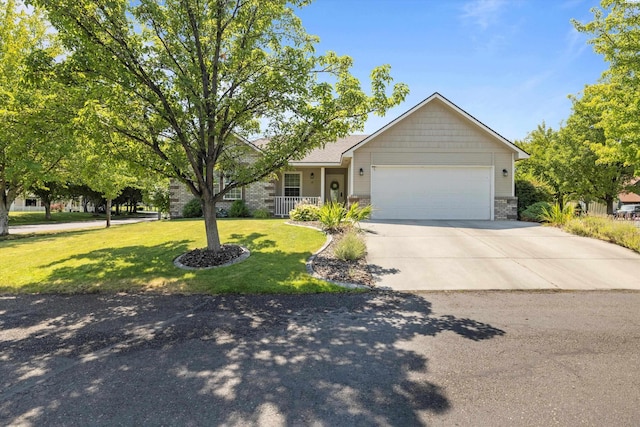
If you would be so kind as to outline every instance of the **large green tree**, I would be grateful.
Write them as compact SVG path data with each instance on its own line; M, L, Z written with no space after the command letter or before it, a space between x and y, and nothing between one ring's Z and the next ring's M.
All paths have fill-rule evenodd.
M65 119L57 113L64 110L64 91L55 77L55 59L61 52L55 40L47 32L46 21L38 10L27 11L22 3L11 0L6 1L0 0L0 235L8 235L8 211L15 198L22 192L34 185L55 179L60 161L64 158L71 146L65 135L65 127L59 123Z
M609 69L604 73L600 82L585 89L585 94L589 94L592 101L604 107L597 126L604 132L605 144L602 153L613 160L623 155L625 164L640 167L640 54L640 2L628 0L601 0L601 7L592 9L594 19L587 23L573 22L578 31L592 35L590 42L596 52L603 55L605 60L609 62Z
M350 71L352 59L332 53L317 54L317 37L307 34L294 10L308 4L307 0L152 0L33 0L48 10L51 21L70 50L78 67L102 85L99 110L102 123L127 138L118 148L127 158L181 181L201 200L204 213L208 249L216 251L221 248L214 207L227 191L268 177L294 159L299 159L311 150L362 128L369 113L384 114L387 109L401 102L409 91L405 85L397 83L389 94L391 82L388 65L375 68L371 74L371 93L367 94ZM242 138L261 133L271 139L256 162L246 162ZM214 181L222 169L230 179L225 188L219 190ZM148 158L141 148L155 155Z
M597 201L604 203L607 207L607 214L613 214L613 204L620 193L628 188L635 171L634 167L626 163L624 153L617 148L612 150L606 139L605 132L601 125L603 115L607 114L607 107L593 99L593 94L586 90L581 98L574 98L572 112L564 127L560 131L559 141L563 146L566 153L567 167L571 173L567 176L567 180L577 198L586 202Z
M529 176L545 184L552 190L554 199L559 203L563 205L565 197L571 193L572 189L568 179L572 172L568 168L568 154L566 148L561 142L560 133L543 123L534 130L530 132L524 140L515 142L518 146L530 154L529 158L518 163L518 177L522 178Z
M613 203L619 193L626 189L634 173L634 168L624 163L617 151L617 160L607 147L603 129L599 127L605 108L594 103L589 94L585 94L580 98L573 98L572 114L564 125L557 131L547 127L543 124L529 134L525 140L516 143L530 154L530 158L518 163L518 177L531 177L548 185L553 191L554 197L558 203L562 204L569 198L586 202L598 201L606 204L608 213L613 214Z

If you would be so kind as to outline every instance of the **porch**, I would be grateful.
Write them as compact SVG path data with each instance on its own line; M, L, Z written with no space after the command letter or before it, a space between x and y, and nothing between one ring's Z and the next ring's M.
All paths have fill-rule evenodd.
M289 212L295 208L299 204L308 204L312 205L321 206L322 205L320 197L304 197L282 196L275 196L274 199L274 216L281 217L285 217L289 216Z
M289 213L297 204L310 204L320 206L326 202L333 201L344 204L349 194L349 167L330 168L326 167L311 167L303 168L299 167L293 170L280 173L274 197L274 217L288 217Z

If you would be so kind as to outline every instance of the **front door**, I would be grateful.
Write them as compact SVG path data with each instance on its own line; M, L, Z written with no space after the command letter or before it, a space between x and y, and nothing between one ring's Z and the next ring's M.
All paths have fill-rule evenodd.
M327 174L325 178L325 183L326 187L325 189L326 201L331 201L340 203L344 203L345 198L346 194L344 186L344 174Z

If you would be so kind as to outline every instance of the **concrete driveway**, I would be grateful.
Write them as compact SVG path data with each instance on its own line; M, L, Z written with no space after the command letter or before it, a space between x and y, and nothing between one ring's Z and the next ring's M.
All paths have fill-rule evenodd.
M603 241L571 235L556 228L521 222L504 221L371 221L363 224L363 229L367 230L368 261L373 267L377 285L397 290L480 290L503 289L640 289L640 255L632 251Z

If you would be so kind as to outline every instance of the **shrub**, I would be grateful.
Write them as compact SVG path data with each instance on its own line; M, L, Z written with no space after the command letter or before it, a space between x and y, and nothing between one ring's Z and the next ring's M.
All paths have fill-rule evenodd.
M354 202L349 208L346 213L346 219L354 224L358 224L360 221L368 219L371 217L372 207L369 205L362 207L359 206L358 202Z
M269 210L262 208L253 211L253 217L259 219L267 219L271 217L271 214Z
M202 206L200 200L196 198L193 198L183 207L182 212L182 216L186 218L197 218L203 216Z
M342 204L334 202L326 203L320 208L319 215L319 220L322 224L323 229L330 232L336 232L341 230L345 226L344 222L346 218L347 209Z
M251 216L248 208L243 200L235 200L232 204L228 211L228 216L234 218L247 217Z
M543 201L544 202L537 202L531 205L521 213L520 218L523 221L538 222L542 222L542 216L544 209L548 209L552 206L548 203Z
M358 203L354 203L347 209L342 204L333 202L323 205L319 214L319 220L322 224L324 229L330 232L336 232L357 224L361 221L370 218L372 210L371 206L360 207Z
M546 185L538 183L538 182L526 179L515 179L515 193L518 198L518 215L520 219L524 219L522 217L523 212L529 207L539 202L552 202L552 196L551 192Z
M297 221L318 221L319 219L320 207L310 204L301 203L297 205L294 209L289 212L290 219Z
M574 214L574 209L572 205L566 204L561 208L559 204L555 204L549 208L549 207L544 208L540 217L543 221L547 222L553 225L563 225L573 218Z
M356 260L364 257L366 253L366 246L363 238L354 230L350 230L342 236L342 237L335 245L334 250L334 254L339 260L347 261Z

